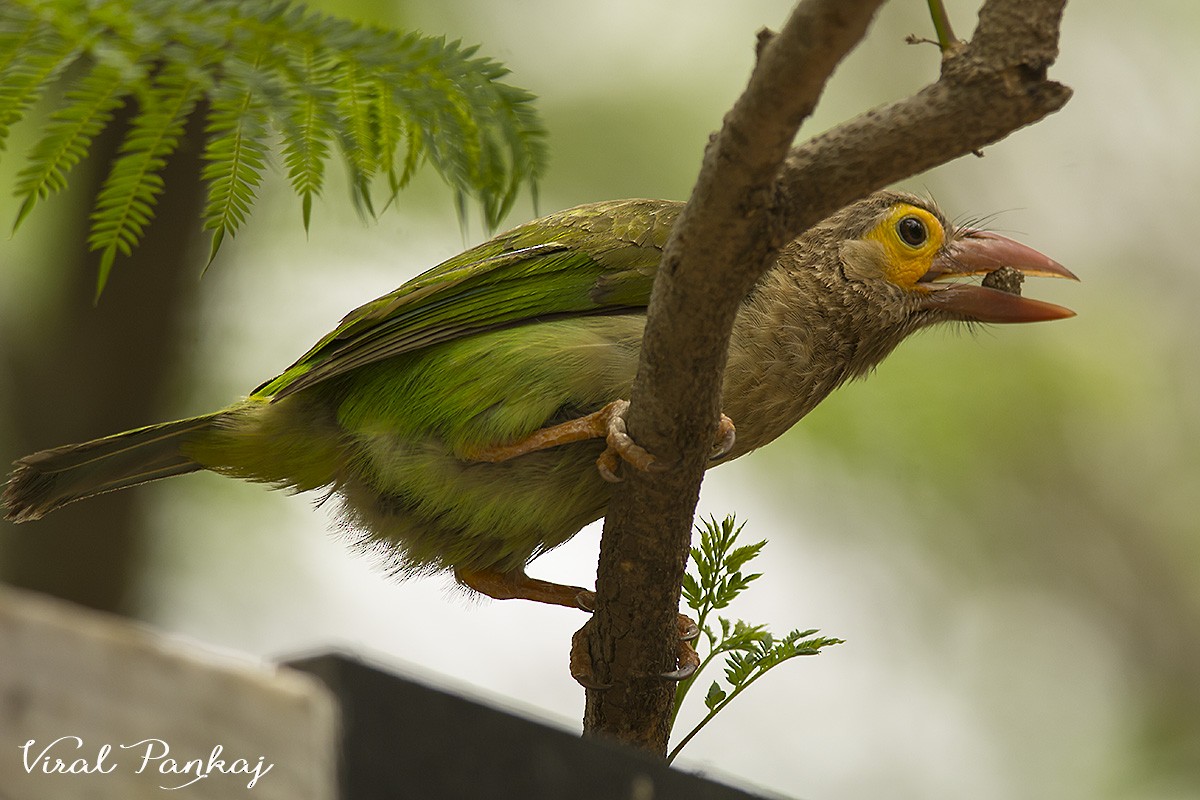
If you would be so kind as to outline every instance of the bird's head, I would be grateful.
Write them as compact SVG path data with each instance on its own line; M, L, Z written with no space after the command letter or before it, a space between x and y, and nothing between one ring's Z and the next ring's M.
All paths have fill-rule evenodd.
M938 322L1029 322L1072 317L1071 310L994 287L995 277L972 283L962 279L1003 270L1014 281L1025 276L1074 277L1068 270L1039 252L997 234L952 226L932 202L904 193L883 190L835 213L780 249L775 267L767 271L744 303L734 327L726 375L724 408L739 424L735 456L771 441L815 407L828 393L847 380L867 374L909 334Z
M780 249L775 267L767 271L744 303L734 327L726 375L724 408L739 424L735 456L771 441L815 407L828 393L847 380L867 374L909 334L938 322L1031 322L1071 317L1071 310L995 287L995 276L973 283L963 279L1001 271L1014 281L1025 276L1075 277L1061 265L1031 248L997 234L951 225L932 202L904 193L883 190L835 213Z
M1020 276L1077 278L1065 267L1034 249L999 234L951 225L932 202L900 191L881 191L848 207L817 226L828 247L837 249L837 278L846 281L847 288L870 303L880 318L894 320L911 330L942 321L990 322L999 323L1046 321L1074 316L1071 310L988 285L964 280L1008 267Z

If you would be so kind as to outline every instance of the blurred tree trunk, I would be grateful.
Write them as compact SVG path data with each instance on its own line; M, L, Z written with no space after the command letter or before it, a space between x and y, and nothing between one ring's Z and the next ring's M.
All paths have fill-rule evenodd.
M93 305L98 258L85 250L89 204L80 204L78 214L59 222L59 232L74 263L46 265L62 272L63 297L52 315L34 331L5 331L10 351L3 354L11 398L12 451L0 454L6 462L35 450L80 441L157 421L165 416L164 402L176 360L182 353L180 310L192 302L198 285L198 264L188 245L197 229L204 193L199 177L201 144L199 114L195 116L163 175L167 187L142 245L128 258L119 258L98 305ZM144 494L135 491L110 494L60 510L41 521L18 527L0 520L0 580L56 595L94 608L131 614L145 535ZM131 117L128 110L93 143L89 176L77 186L93 198L106 175Z

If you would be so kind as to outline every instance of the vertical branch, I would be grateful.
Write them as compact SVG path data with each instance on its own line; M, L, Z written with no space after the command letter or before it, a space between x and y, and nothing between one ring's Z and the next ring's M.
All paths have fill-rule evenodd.
M630 433L670 469L655 475L626 470L627 482L614 493L605 525L598 570L596 613L580 635L600 689L587 689L584 734L608 736L665 755L674 687L659 676L675 667L677 609L695 505L720 406L720 387L733 320L741 299L772 262L778 247L842 206L878 188L989 144L1063 106L1071 90L1045 78L1054 57L1064 0L987 0L974 41L944 55L941 80L906 100L875 110L788 152L799 125L810 114L832 69L861 38L882 0L801 0L779 35L759 37L759 60L748 85L708 148L698 182L668 244L654 286L628 420Z
M630 474L610 505L602 543L597 582L597 606L588 641L595 677L612 688L588 691L584 731L610 735L665 755L674 686L657 676L675 668L677 628L676 617L696 500L719 414L720 386L733 319L739 302L770 261L781 241L771 235L770 205L776 173L802 121L810 115L831 72L863 36L881 0L803 0L776 37L760 37L760 55L748 87L729 114L722 132L710 143L698 183L673 232L654 285L629 424L639 442L672 468L661 474Z

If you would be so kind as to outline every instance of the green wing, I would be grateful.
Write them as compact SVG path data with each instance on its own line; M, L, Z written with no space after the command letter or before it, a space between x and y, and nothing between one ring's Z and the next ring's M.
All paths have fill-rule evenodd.
M570 316L617 313L645 307L663 247L682 204L667 201L625 200L577 207L527 223L448 260L385 295L350 312L335 329L283 373L256 389L252 396L280 398L374 362L476 333L534 321Z

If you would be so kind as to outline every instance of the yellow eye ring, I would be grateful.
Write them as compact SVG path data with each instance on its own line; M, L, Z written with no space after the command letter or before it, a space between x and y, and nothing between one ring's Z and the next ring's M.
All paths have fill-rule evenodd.
M877 241L883 246L883 257L882 270L886 279L903 288L914 288L919 280L930 268L932 260L942 245L946 235L941 222L932 212L908 203L901 202L894 205L874 229L865 237Z

